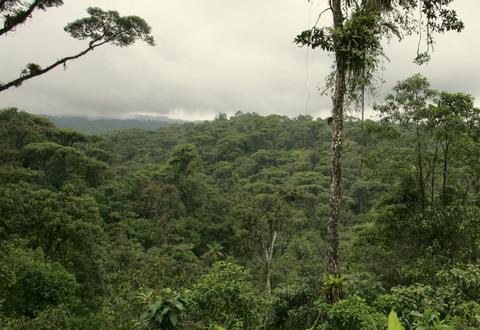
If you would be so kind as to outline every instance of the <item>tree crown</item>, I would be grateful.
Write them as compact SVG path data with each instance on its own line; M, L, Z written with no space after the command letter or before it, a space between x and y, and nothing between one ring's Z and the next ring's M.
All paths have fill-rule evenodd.
M153 36L151 34L151 28L144 19L137 16L120 16L117 11L105 11L97 7L89 7L86 12L91 16L80 19L68 24L65 29L73 38L81 40L90 40L90 46L100 43L108 42L116 46L125 47L134 43L138 40L142 40L153 46L155 44Z

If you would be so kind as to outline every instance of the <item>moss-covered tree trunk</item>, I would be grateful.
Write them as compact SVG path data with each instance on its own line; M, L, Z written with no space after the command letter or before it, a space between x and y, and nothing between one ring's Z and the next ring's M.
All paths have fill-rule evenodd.
M343 139L344 102L346 89L346 68L343 60L340 55L336 51L336 65L334 94L333 99L332 122L331 163L330 199L329 201L330 211L327 226L327 274L334 277L340 277L339 250L339 228L342 193L342 161ZM344 19L341 6L341 0L331 0L331 7L333 15L334 28L338 29L342 28ZM342 288L335 286L330 286L327 295L327 301L334 303L339 300L341 294ZM339 41L335 41L335 49L340 49Z

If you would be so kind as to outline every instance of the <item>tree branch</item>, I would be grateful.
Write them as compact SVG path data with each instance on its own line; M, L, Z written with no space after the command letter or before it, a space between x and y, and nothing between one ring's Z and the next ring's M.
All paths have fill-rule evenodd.
M330 6L329 7L325 9L321 12L320 13L318 16L316 21L312 29L312 30L316 27L317 27L318 24L323 14L328 11L332 10Z
M12 87L17 87L21 85L25 81L41 75L48 72L57 67L65 64L69 61L77 59L98 47L111 41L109 39L97 44L90 43L88 48L81 52L76 55L67 57L64 58L43 69L38 70L31 72L16 79L6 84L0 85L0 92Z
M8 0L0 0L0 10L2 10L5 5L7 1Z
M0 36L10 31L16 27L16 26L24 23L32 14L35 9L37 9L38 5L40 4L41 0L35 0L28 8L26 11L20 12L18 14L12 21L6 21L4 24L3 28L0 29Z

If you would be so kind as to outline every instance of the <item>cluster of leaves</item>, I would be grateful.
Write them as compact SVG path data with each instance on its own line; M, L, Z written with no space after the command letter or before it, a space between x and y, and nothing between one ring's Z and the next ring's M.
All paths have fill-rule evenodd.
M326 27L317 28L318 21L311 29L303 31L294 39L294 43L314 49L319 48L335 55L334 69L326 79L326 90L336 88L334 82L335 75L341 74L346 80L346 92L349 99L358 103L366 88L374 89L375 74L381 66L382 60L386 59L382 41L394 37L400 40L405 36L417 32L420 38L416 56L414 61L419 64L423 64L429 61L434 42L434 34L450 31L461 32L464 27L463 22L459 19L455 10L448 7L453 0L427 0L423 1L409 0L402 1L385 0L343 1L329 2L329 7L324 11L331 10L334 18L334 25ZM422 35L426 33L426 50L422 51L420 47ZM420 12L420 18L412 14Z
M179 324L185 316L185 310L190 301L189 300L185 293L182 294L174 292L170 287L161 291L159 295L155 297L155 301L147 305L147 310L140 317L140 325L145 326L149 329L153 330L158 329L176 329ZM152 290L146 294L141 295L140 297L143 301L147 301L151 300Z
M97 7L90 7L86 10L90 16L68 24L65 28L65 31L70 34L73 38L81 40L90 40L90 46L94 45L99 42L108 42L116 46L125 47L134 43L138 40L144 40L148 45L155 45L153 36L151 36L151 27L147 24L145 20L137 16L120 16L118 12L114 11L105 11Z
M381 44L382 33L389 31L398 35L398 32L393 25L384 20L378 10L371 10L367 8L363 8L353 12L350 18L340 27L335 28L329 27L325 27L321 28L315 27L310 30L306 30L296 37L294 42L299 45L311 47L312 49L319 48L328 52L334 52L338 54L337 61L341 60L348 71L353 75L361 74L364 72L369 74L377 68L379 60L384 56L383 48Z

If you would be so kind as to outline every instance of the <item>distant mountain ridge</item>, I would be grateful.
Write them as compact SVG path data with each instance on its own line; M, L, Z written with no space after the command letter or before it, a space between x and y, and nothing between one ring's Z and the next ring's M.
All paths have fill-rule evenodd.
M139 115L129 119L109 118L108 117L100 118L90 118L78 116L60 116L44 115L50 120L59 128L69 128L85 134L100 134L113 131L139 128L137 129L154 130L166 126L173 124L182 123L186 121L184 121L161 116L143 116Z

